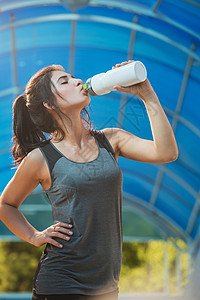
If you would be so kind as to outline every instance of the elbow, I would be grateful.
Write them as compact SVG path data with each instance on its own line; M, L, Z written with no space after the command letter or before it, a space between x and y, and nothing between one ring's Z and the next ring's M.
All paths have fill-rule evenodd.
M174 154L176 155L171 156L171 159L169 159L169 162L172 162L177 160L178 158L178 154Z
M3 204L0 198L0 221L2 218L2 214L3 208Z
M7 216L7 209L12 205L10 205L5 202L0 198L0 220L3 221L3 219L5 216L6 214Z
M173 159L173 161L176 161L178 158L178 154L179 156L178 148L174 154Z
M169 153L168 154L164 159L163 163L167 163L176 161L178 158L178 149L175 149L177 150Z
M177 145L176 146L171 155L171 162L174 161L176 161L178 158L179 153Z
M178 158L179 153L178 152L178 148L176 147L168 147L168 149L159 153L158 154L159 160L158 158L160 164L161 163L167 163L176 161Z

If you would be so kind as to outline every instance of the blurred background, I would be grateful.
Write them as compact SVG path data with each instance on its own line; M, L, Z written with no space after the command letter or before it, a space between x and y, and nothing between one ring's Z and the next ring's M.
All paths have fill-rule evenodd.
M90 77L98 73L105 72L117 63L130 59L143 61L147 69L148 77L173 128L179 148L179 157L175 162L164 164L145 164L120 157L118 162L123 172L123 233L124 237L123 254L123 263L120 282L120 298L139 299L200 299L199 285L200 277L200 108L200 0L142 0L138 1L98 0L0 0L0 179L0 194L14 173L11 151L12 143L12 104L15 97L24 91L26 83L35 72L44 67L53 64L60 64L70 73L84 82ZM42 249L34 247L19 240L0 221L0 299L30 299L33 278ZM108 95L92 97L88 110L95 129L110 127L120 127L142 138L152 139L149 121L143 102L135 96L112 92ZM40 186L25 200L20 209L32 225L41 231L52 223L51 207Z

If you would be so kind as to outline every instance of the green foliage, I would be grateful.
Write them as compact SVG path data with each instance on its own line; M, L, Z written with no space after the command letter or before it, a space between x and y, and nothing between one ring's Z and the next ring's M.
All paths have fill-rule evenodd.
M40 257L44 247L37 248L27 243L21 242L1 242L0 245L0 292L11 292L18 291L16 292L31 291L32 289L33 279L37 266Z
M162 292L163 288L163 247L162 242L153 241L148 243L131 243L132 247L136 247L136 254L134 258L129 256L129 261L128 263L127 249L130 249L130 243L124 243L123 248L123 261L125 264L123 263L122 266L121 274L119 288L120 286L120 292Z
M122 267L119 285L120 291L122 293L138 293L150 293L163 292L164 290L170 294L175 295L177 294L176 285L176 262L177 250L173 244L162 241L150 241L146 243L123 243L123 252ZM187 282L187 268L188 254L185 252L180 252L179 256L181 268L182 284L181 288L183 289ZM165 283L164 266L164 259L165 251L168 258L169 269L168 280L168 284ZM186 246L183 241L176 241L176 243L181 250L186 251Z
M123 258L122 262L124 267L133 268L140 266L145 262L144 252L145 244L143 243L124 243L123 246Z
M172 243L167 244L163 241L150 241L145 243L127 242L123 244L123 252L122 267L119 286L121 293L134 292L132 293L149 292L163 292L164 288L164 271L163 264L165 251L167 250L169 263L169 276L168 293L176 295L176 264L177 250ZM33 279L41 254L45 246L37 248L27 243L21 242L0 242L0 292L31 292L32 289ZM183 286L187 283L187 264L188 254L183 252L179 257L180 261ZM187 249L183 241L176 241L177 246L185 251Z

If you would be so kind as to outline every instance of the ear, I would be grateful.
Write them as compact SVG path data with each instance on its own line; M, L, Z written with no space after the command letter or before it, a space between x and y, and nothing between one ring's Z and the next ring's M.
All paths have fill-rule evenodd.
M43 102L43 106L49 110L53 110L54 108L54 106L51 107L47 102Z

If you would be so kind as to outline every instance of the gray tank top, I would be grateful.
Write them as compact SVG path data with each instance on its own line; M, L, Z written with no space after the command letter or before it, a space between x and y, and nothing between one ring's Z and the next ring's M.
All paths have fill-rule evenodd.
M118 284L121 266L122 248L122 172L118 164L115 159L113 149L103 132L94 130L90 133L95 137L99 152L97 158L88 162L78 163L71 160L66 157L50 142L44 144L40 148L47 162L52 180L52 185L46 192L48 198L51 204L54 223L60 221L72 224L73 235L69 241L57 238L55 239L63 244L63 248L58 248L48 243L45 249L40 260L34 279L34 292L45 295L52 294L73 294L92 295L108 293L118 289Z

